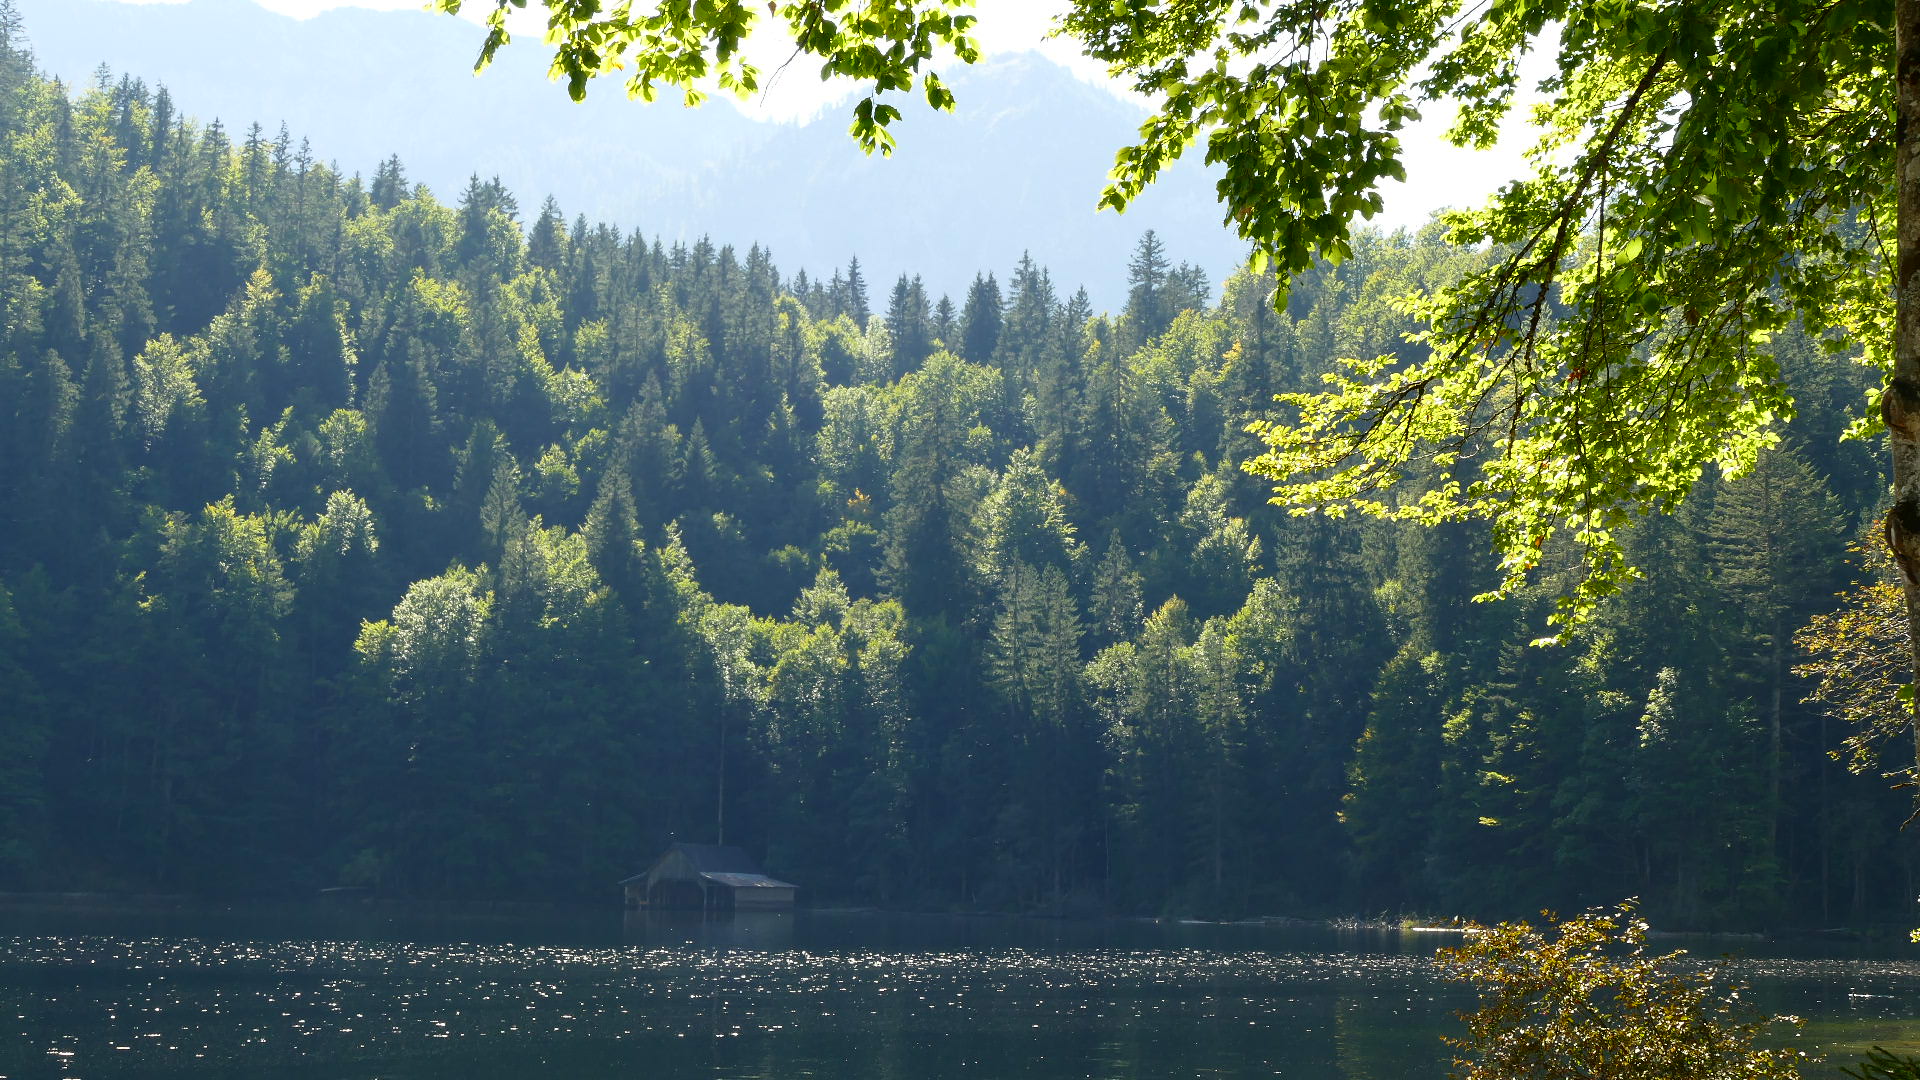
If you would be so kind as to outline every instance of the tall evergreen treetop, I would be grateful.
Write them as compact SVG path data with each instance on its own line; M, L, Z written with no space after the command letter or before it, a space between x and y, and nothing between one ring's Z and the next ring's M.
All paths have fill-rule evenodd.
M1164 247L1154 230L1149 229L1141 237L1129 262L1129 293L1125 314L1134 320L1142 337L1157 336L1171 321L1167 293L1171 266Z
M972 363L988 363L998 346L1002 328L1003 303L998 285L992 273L983 276L977 275L969 290L961 316L961 333L960 354Z
M845 277L846 301L846 312L864 329L871 314L865 281L856 255L849 262Z

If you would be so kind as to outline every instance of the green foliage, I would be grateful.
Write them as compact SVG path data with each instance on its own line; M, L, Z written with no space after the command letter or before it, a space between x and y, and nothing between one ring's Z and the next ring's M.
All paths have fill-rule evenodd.
M1441 951L1437 959L1448 978L1473 984L1481 994L1478 1008L1464 1015L1469 1034L1447 1040L1461 1053L1455 1063L1463 1080L1504 1080L1515 1077L1564 1078L1604 1076L1633 1080L1793 1080L1808 1059L1802 1051L1757 1046L1776 1024L1798 1025L1796 1017L1760 1015L1741 1001L1742 986L1724 985L1718 969L1688 964L1682 952L1649 956L1645 943L1647 927L1630 902L1610 912L1590 911L1539 931L1524 923L1505 923L1490 928L1468 925L1468 943Z
M1074 4L1064 28L1156 104L1137 145L1122 150L1104 204L1122 208L1197 139L1222 172L1227 218L1285 278L1323 259L1353 257L1352 220L1378 212L1380 180L1405 179L1397 133L1428 104L1459 106L1449 137L1462 146L1489 146L1518 95L1520 58L1553 30L1554 71L1542 83L1532 175L1502 188L1484 209L1446 217L1451 242L1485 246L1488 258L1453 275L1414 281L1403 298L1417 351L1350 352L1321 389L1284 395L1294 414L1256 424L1271 448L1252 467L1277 483L1276 500L1299 507L1427 522L1487 519L1503 574L1486 596L1510 596L1535 579L1549 541L1569 535L1586 569L1565 583L1555 622L1579 621L1636 574L1619 537L1636 519L1685 500L1709 463L1731 476L1745 472L1794 408L1768 344L1797 314L1836 353L1859 342L1872 365L1887 370L1892 327L1876 230L1856 225L1893 220L1891 27L1873 8L1808 2L1754 21L1738 10L1407 2L1328 5L1282 2L1191 5L1170 13L1137 5ZM1418 478L1418 492L1395 491L1401 478Z
M760 71L741 55L741 44L759 19L757 5L738 0L693 3L679 0L639 14L624 6L603 12L598 3L547 3L547 43L556 47L549 75L565 79L574 100L583 98L589 78L631 66L628 96L652 102L661 84L681 90L687 105L700 104L710 86L745 98L760 90ZM931 108L952 109L955 98L934 72L921 70L941 50L949 50L964 62L974 62L979 50L968 34L975 18L958 12L967 0L888 0L855 4L847 0L789 0L768 5L768 13L785 26L799 53L819 59L821 78L845 77L872 87L856 105L851 133L866 152L890 153L895 143L888 126L901 115L898 107L878 100L888 91L911 92L918 84ZM527 7L527 0L496 0L476 69L481 71L512 38L506 26L510 9ZM458 14L464 0L435 0L435 10Z
M1276 277L1240 274L1214 293L1179 264L1174 238L1142 241L1128 310L1108 318L1030 259L981 278L957 313L904 278L876 316L857 261L820 278L783 274L765 249L656 242L544 208L524 227L512 194L481 178L444 206L389 160L366 184L305 158L288 140L194 124L137 81L107 81L71 100L29 72L0 91L0 401L0 667L0 886L296 895L347 881L402 896L597 897L673 838L740 842L826 902L1073 912L1250 914L1434 907L1493 912L1639 892L1662 918L1693 925L1865 921L1904 909L1915 840L1880 828L1899 800L1838 768L1780 642L1837 584L1813 571L1875 485L1833 482L1855 451L1831 447L1864 380L1809 361L1804 336L1781 342L1779 364L1811 388L1788 438L1741 481L1701 483L1684 511L1628 538L1647 575L1602 605L1562 652L1507 647L1538 632L1562 575L1491 606L1466 603L1498 581L1482 525L1287 517L1239 466L1263 448L1244 428L1348 356L1411 349L1395 295L1478 271L1487 253L1446 245L1438 233L1356 236L1348 262L1309 267L1275 308ZM1578 562L1557 540L1545 566Z
M1920 1059L1898 1055L1881 1047L1874 1046L1865 1061L1841 1067L1843 1072L1856 1080L1909 1080L1920 1075Z
M1906 678L1909 658L1906 603L1899 584L1892 579L1891 560L1874 553L1862 559L1871 571L1841 594L1842 605L1836 610L1816 616L1796 633L1795 642L1805 658L1795 672L1814 683L1808 698L1853 730L1842 743L1850 770L1863 773L1880 763L1879 745L1911 735L1912 683ZM1895 772L1911 772L1908 765Z

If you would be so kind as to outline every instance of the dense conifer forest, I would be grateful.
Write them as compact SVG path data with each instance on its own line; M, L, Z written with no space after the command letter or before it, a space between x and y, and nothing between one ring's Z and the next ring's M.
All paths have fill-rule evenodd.
M344 883L403 897L602 899L672 839L741 843L821 904L1212 916L1425 910L1500 915L1641 896L1656 919L1697 926L1827 925L1901 916L1917 890L1904 796L1827 758L1845 734L1803 702L1790 635L1858 574L1847 553L1884 490L1873 445L1837 441L1872 374L1832 364L1802 338L1775 346L1800 415L1748 477L1702 479L1698 498L1635 534L1639 580L1560 648L1531 648L1558 584L1499 605L1468 602L1496 577L1475 531L1284 515L1241 468L1275 393L1313 387L1336 358L1409 349L1396 296L1482 259L1424 234L1368 237L1350 261L1303 274L1277 311L1272 280L1244 273L1217 287L1178 260L1178 237L1142 237L1124 310L1106 315L1030 258L977 278L965 297L930 296L917 279L866 283L858 265L785 271L760 247L674 245L538 207L478 177L449 202L409 182L397 157L362 180L290 136L191 121L165 91L105 73L79 91L39 76L19 25L0 39L0 888L297 896Z

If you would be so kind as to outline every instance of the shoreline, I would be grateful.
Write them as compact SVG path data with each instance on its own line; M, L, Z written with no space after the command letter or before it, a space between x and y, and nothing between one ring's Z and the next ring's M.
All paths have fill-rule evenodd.
M567 919L634 914L613 905L581 900L465 900L386 897L346 890L327 890L308 896L212 898L181 893L127 893L92 891L0 891L0 911L89 912L104 914L191 913L217 911L266 915L278 911L355 913L470 919ZM1151 925L1233 927L1379 935L1464 936L1472 932L1463 916L1345 916L1318 918L1284 915L1257 916L1234 919L989 911L933 911L858 905L799 907L794 913L839 917L889 917L1082 923L1121 922ZM1700 938L1731 941L1808 940L1874 942L1907 939L1910 927L1889 925L1857 927L1782 927L1765 930L1649 929L1649 939ZM660 911L655 915L692 916L700 913Z

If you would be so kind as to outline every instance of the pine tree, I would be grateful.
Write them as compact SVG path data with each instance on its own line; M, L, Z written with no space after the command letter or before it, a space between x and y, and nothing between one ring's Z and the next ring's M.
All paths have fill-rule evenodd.
M581 528L588 556L601 580L605 581L622 601L632 608L644 603L643 584L639 562L640 525L632 491L632 481L617 458L601 474L597 492Z
M1012 741L1009 803L1000 817L1002 847L1027 856L1019 876L1046 882L1044 901L1058 906L1074 871L1073 858L1085 834L1094 794L1083 780L1096 751L1084 720L1080 688L1082 623L1066 576L1058 566L1039 570L1016 563L1003 575L989 643L987 668L1006 714L1004 737Z
M959 345L957 311L949 296L943 294L933 309L931 324L932 335L936 346L953 352Z
M568 261L568 236L564 218L555 199L550 195L545 201L529 233L527 249L528 263L560 274Z
M523 531L526 520L520 501L520 470L510 454L500 458L493 472L479 511L479 524L489 555L497 564L511 543Z
M10 753L0 760L0 881L20 888L35 879L49 838L48 808L54 803L46 789L46 756L51 739L49 720L55 714L46 692L26 665L31 663L28 629L20 620L7 588L0 584L0 712L9 718ZM0 0L0 47L7 43L7 22L12 13L11 0Z
M1142 598L1142 577L1134 568L1121 534L1116 530L1109 535L1104 553L1094 576L1090 612L1094 637L1102 645L1113 644L1130 639L1139 630L1145 615Z
M34 59L22 16L15 0L0 0L0 134L11 132L18 122L16 115L23 92L34 75Z
M1129 294L1125 314L1133 323L1137 337L1141 340L1147 340L1157 336L1170 325L1174 312L1169 293L1169 278L1170 264L1163 244L1153 230L1149 229L1142 236L1129 263Z
M1112 794L1120 820L1112 857L1124 876L1116 883L1131 907L1150 910L1192 899L1193 871L1203 856L1201 809L1208 804L1201 791L1203 741L1198 731L1197 690L1192 650L1194 631L1185 603L1174 597L1148 618L1137 640L1112 647L1099 654L1087 671L1112 755Z
M904 273L893 288L885 323L892 339L894 377L919 369L934 348L935 333L924 287L917 274L910 280Z
M850 316L863 330L866 326L871 313L864 279L857 256L851 259L844 279L845 299L844 312Z
M378 167L369 190L369 197L375 208L390 212L411 196L411 190L405 175L404 167L398 156L394 155L382 162Z
M960 343L959 353L971 363L984 364L990 362L998 346L1002 325L1002 300L998 286L992 275L977 276L969 290L961 318Z
M329 410L350 405L354 394L356 359L342 312L342 306L329 279L316 273L299 292L293 317L285 330L293 384L303 396L310 396L315 405Z
M1340 819L1353 843L1362 901L1370 904L1431 902L1430 882L1425 881L1427 851L1434 827L1436 788L1440 778L1443 672L1447 659L1438 653L1421 655L1413 648L1403 648L1382 673L1374 691L1365 729L1353 753L1347 792L1341 802Z
M1779 813L1786 762L1785 746L1793 631L1830 599L1840 584L1837 574L1845 544L1845 527L1837 500L1808 465L1788 449L1762 451L1750 472L1722 487L1714 496L1705 546L1716 578L1732 597L1753 631L1753 645L1761 656L1762 713L1769 729L1769 788L1775 813Z

